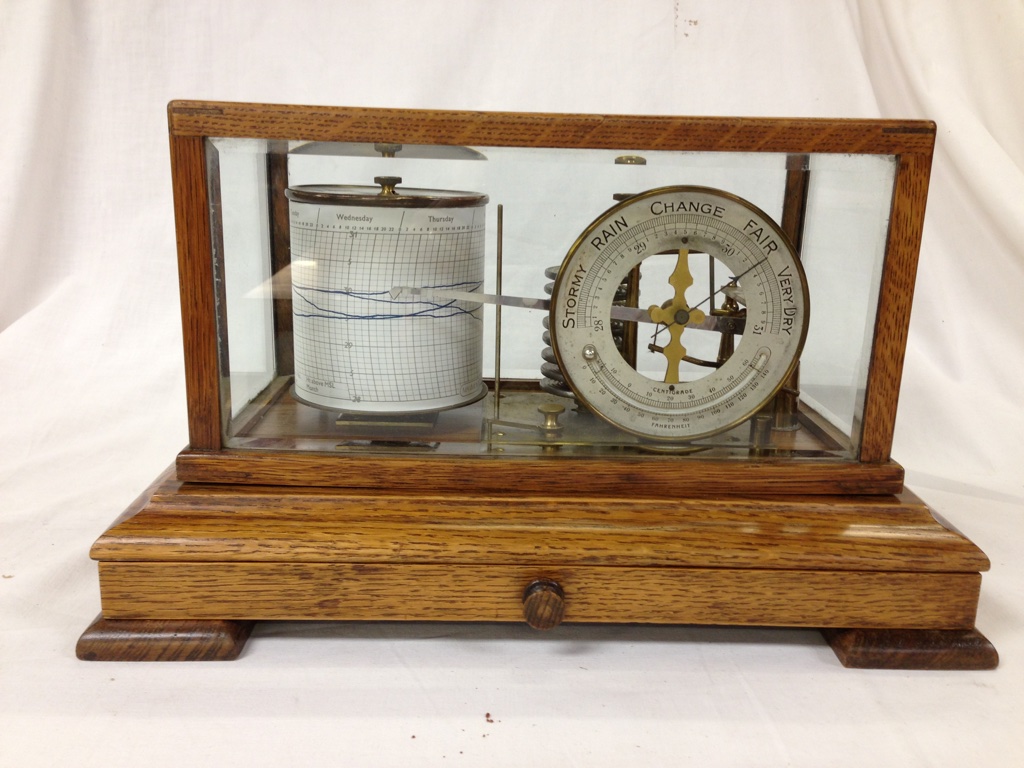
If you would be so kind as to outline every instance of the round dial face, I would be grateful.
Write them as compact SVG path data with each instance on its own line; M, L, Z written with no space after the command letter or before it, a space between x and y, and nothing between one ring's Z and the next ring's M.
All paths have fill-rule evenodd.
M553 287L550 321L552 347L567 382L581 402L608 422L648 440L685 442L722 432L751 417L779 390L797 363L807 330L809 305L805 275L791 243L770 217L748 202L726 192L702 187L672 186L643 192L606 211L583 232L564 260ZM624 353L622 338L631 334L636 321L637 353ZM619 309L624 291L632 283L634 311Z

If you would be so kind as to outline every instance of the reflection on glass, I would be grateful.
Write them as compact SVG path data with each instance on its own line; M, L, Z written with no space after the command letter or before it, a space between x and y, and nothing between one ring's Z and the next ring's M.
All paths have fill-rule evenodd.
M225 443L230 447L255 449L530 455L649 455L652 450L696 457L775 456L855 460L895 169L891 156L660 152L656 151L417 147L211 139L208 150L219 315ZM794 233L810 289L810 322L799 370L790 385L793 415L788 427L767 408L763 417L697 442L652 445L590 414L567 391L551 348L546 311L521 305L545 306L555 273L583 231L617 201L653 188L676 185L708 187L741 197L778 223L803 222ZM746 301L722 260L694 251L689 257L688 306L715 295L702 312L741 318ZM622 282L620 304L641 309L665 303L679 254L653 254ZM653 352L668 335L653 324L626 320L615 326L623 355L644 377L663 382L666 357ZM736 332L688 331L689 355L710 365L727 358L743 336L742 322ZM501 210L501 294L525 299L502 309L499 345L494 294L498 278L498 206ZM392 391L426 391L457 368L455 391L440 397L394 398ZM428 199L424 206L394 204L380 178L399 178L391 193ZM294 190L318 187L334 190L335 200L296 201ZM442 201L455 193L475 195L477 203L445 207ZM499 346L500 402L494 398L495 349ZM409 298L400 288L434 289L438 293ZM457 316L464 323L424 325L442 316ZM406 324L414 314L423 321L418 329ZM646 162L615 162L641 155ZM793 196L794 173L802 182Z

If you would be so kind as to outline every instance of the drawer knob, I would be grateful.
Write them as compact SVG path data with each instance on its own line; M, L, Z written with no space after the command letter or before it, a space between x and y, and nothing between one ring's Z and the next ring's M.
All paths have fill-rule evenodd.
M538 579L529 584L523 594L523 607L524 619L530 627L540 630L549 630L559 625L563 619L565 610L564 592L558 583L549 579Z

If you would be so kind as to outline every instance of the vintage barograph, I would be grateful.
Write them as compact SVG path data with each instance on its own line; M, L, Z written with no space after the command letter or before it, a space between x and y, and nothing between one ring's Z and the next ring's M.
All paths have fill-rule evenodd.
M103 612L78 643L82 659L233 659L258 620L519 621L547 630L563 621L812 627L821 629L843 662L853 666L980 668L996 664L995 650L973 627L986 555L907 492L890 452L935 133L929 122L526 114L173 102L169 116L184 335L190 442L167 472L96 542Z

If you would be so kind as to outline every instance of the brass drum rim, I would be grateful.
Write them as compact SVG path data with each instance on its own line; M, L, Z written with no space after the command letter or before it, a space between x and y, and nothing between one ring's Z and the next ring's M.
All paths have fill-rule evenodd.
M484 206L490 201L487 194L466 191L407 188L397 189L394 194L381 194L381 188L377 186L316 184L291 186L284 191L287 199L297 203L348 206L411 208L468 208Z

